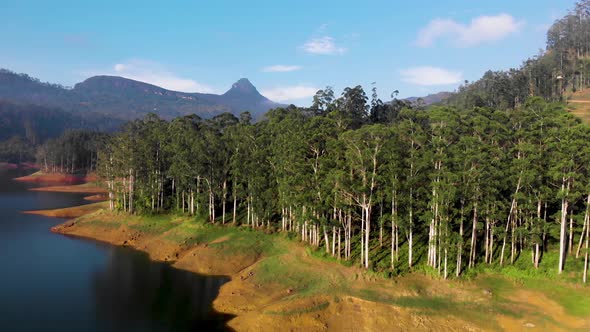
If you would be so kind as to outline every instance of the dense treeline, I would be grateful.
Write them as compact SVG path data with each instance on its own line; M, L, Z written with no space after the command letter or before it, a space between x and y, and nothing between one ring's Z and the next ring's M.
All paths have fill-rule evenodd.
M310 109L291 108L271 110L264 121L252 124L247 112L239 119L227 113L206 121L192 115L167 122L153 115L131 123L99 155L99 171L108 183L111 208L135 213L173 211L206 216L212 222L242 223L254 227L290 232L339 259L362 263L367 268L400 272L423 262L445 277L452 273L458 275L477 264L511 264L520 256L530 252L530 266L538 267L546 251L555 244L560 250L559 272L564 271L566 255L583 256L586 262L589 230L590 170L589 129L564 111L561 106L533 98L516 110L504 111L487 108L459 109L445 106L422 110L381 103L375 96L370 103L361 87L347 88L337 100L330 89L319 91Z
M68 130L93 130L107 132L112 132L120 127L122 121L91 113L85 114L74 114L57 109L42 106L18 104L0 100L0 161L16 162L35 161L35 149L48 140L58 137Z
M30 161L34 160L35 153L35 149L29 142L22 138L18 136L14 136L4 141L0 141L0 161L19 163Z
M78 174L92 172L96 170L96 165L98 157L98 151L103 149L108 139L108 134L98 132L77 130L68 130L62 135L56 138L48 140L36 149L36 160L38 164L44 172L53 173L61 173Z
M547 32L547 49L536 56L525 61L520 68L503 71L487 71L481 79L471 83L467 82L459 88L458 92L450 99L450 103L462 107L516 108L522 105L527 98L534 96L541 97L548 101L563 100L566 93L573 92L587 88L590 83L590 0L582 0L577 2L574 8L564 17L556 21Z

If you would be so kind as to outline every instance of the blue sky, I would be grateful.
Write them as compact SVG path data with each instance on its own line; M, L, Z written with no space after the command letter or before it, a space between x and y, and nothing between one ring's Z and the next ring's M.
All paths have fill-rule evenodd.
M454 90L462 80L476 80L488 69L505 69L515 67L544 47L546 28L573 7L574 0L506 0L484 1L462 0L438 1L306 1L182 1L57 1L0 0L0 67L29 74L42 80L70 86L93 75L104 74L117 75L150 82L176 91L224 93L238 78L247 77L266 96L280 102L308 105L315 90L331 85L339 94L344 87L361 84L368 92L375 81L382 98L388 100L392 90L399 90L402 97L417 96L444 90Z

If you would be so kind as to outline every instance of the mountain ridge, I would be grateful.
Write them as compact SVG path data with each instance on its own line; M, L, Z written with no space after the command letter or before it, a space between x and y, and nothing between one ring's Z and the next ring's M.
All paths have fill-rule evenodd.
M445 101L453 95L453 92L441 91L441 92L425 95L427 96L419 97L408 97L403 100L408 101L412 103L416 103L420 98L422 100L425 106L427 106Z
M269 109L286 106L272 101L260 94L254 85L247 78L242 78L232 85L230 89L222 95L198 93L189 93L170 90L148 83L118 76L100 75L90 77L76 84L69 89L57 84L44 83L25 74L18 74L3 68L0 72L0 99L8 100L16 102L40 105L60 108L72 112L91 112L103 114L126 120L140 118L148 113L153 112L166 119L192 114L196 114L204 118L209 118L227 112L237 115L248 110L254 118L260 118Z

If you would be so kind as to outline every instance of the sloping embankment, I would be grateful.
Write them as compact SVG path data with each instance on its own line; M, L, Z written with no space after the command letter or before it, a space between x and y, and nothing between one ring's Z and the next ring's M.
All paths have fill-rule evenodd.
M553 331L590 328L590 320L571 315L552 299L543 293L525 288L499 277L468 281L443 281L416 274L389 280L353 267L346 267L332 261L312 257L309 249L278 234L266 234L246 228L215 226L180 216L142 217L99 211L52 228L57 233L88 238L118 245L128 246L147 252L153 260L172 262L175 267L198 273L230 276L231 280L222 287L214 305L216 311L236 315L229 323L230 327L240 331L283 330L317 331L321 330L350 331L406 330L437 331L519 330L534 326L538 329Z

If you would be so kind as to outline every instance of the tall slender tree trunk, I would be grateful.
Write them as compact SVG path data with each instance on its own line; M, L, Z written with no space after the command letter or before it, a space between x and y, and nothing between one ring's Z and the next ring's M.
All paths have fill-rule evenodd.
M369 260L370 242L370 218L371 220L370 212L371 208L368 206L365 213L366 220L365 224L366 228L365 237L365 244L366 248L365 251L365 268L369 268L370 264Z
M323 227L324 238L325 244L325 249L327 254L331 253L330 252L330 244L328 234L324 225Z
M590 219L587 219L586 224L586 233L585 250L586 248L585 255L584 263L583 282L586 283L587 281L587 276L588 266L589 254L590 224Z
M476 254L476 243L477 231L478 213L478 209L477 202L475 202L474 205L473 215L472 230L471 248L470 252L470 256L469 267L473 268L475 264Z
M409 227L408 236L408 266L411 270L413 263L413 188L410 188L410 192L409 213L409 224L408 229Z
M560 274L563 272L565 264L566 247L567 217L568 208L567 191L569 191L569 181L564 176L562 179L562 191L564 196L561 202L561 216L560 220L561 224L560 231L560 241L559 258L559 262L558 273Z
M572 254L573 242L573 238L574 234L573 227L574 223L573 212L571 208L570 207L569 226L569 233L568 252L570 254Z
M583 244L583 241L586 235L586 231L589 223L590 217L590 194L588 194L586 203L586 207L584 219L583 228L579 241L578 247L576 253L576 258L578 258Z
M361 265L364 266L364 252L365 248L364 241L365 221L365 214L364 216L365 211L364 208L361 208L361 231L360 235L361 245L361 250L360 257Z
M233 203L233 212L232 223L234 224L236 223L237 213L237 199L234 194Z
M517 203L516 198L517 195L520 190L522 179L522 172L523 174L522 170L521 173L518 179L516 188L512 201L509 213L507 218L507 222L505 231L503 239L502 249L501 250L500 265L503 265L504 259L504 254L506 243L507 236L510 225L513 218L513 214L516 208Z
M460 228L459 232L460 236L458 243L457 260L456 272L456 276L459 277L461 273L462 267L462 251L463 247L464 225L464 204L463 199L461 203L460 222Z
M221 223L225 225L225 204L227 193L227 181L225 180L223 180L223 199L221 205L222 212L221 213Z
M134 211L134 203L133 199L134 195L134 180L133 169L130 169L129 172L129 213L133 213Z
M338 260L342 259L341 258L341 229L339 226L338 231Z

